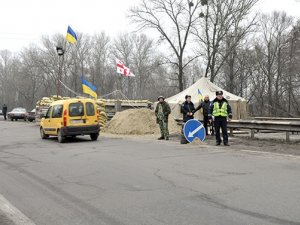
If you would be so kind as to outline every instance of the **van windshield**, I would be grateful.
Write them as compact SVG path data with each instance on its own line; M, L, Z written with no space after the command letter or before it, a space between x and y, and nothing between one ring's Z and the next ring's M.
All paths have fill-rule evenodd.
M83 116L84 114L84 107L83 103L79 102L77 103L71 103L69 106L69 116L72 117Z

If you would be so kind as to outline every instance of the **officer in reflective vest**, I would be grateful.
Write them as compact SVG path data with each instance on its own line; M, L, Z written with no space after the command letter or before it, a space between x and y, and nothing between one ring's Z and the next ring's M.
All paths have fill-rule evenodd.
M223 99L223 91L217 91L216 93L216 97L211 104L209 109L209 113L208 115L210 122L212 119L212 117L214 117L214 121L216 134L216 145L220 145L222 141L220 135L220 128L222 129L223 141L223 142L225 146L229 146L228 142L227 123L227 118L232 119L232 111L230 106L228 102L224 97Z

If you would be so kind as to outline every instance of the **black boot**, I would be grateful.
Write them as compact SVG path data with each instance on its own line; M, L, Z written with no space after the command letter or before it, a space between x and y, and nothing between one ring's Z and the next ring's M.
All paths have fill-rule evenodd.
M158 137L158 140L164 140L165 139L162 135L159 139Z
M182 136L180 142L182 144L188 144L188 142L184 136Z

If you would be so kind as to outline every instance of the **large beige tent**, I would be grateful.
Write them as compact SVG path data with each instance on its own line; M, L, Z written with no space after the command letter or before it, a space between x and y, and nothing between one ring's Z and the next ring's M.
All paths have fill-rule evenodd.
M185 95L191 95L192 99L195 105L195 107L199 105L200 100L198 92L200 91L203 97L206 95L208 95L212 101L216 96L215 91L222 90L224 94L223 96L228 100L232 108L233 114L233 119L247 119L247 101L243 98L230 93L217 86L211 82L206 78L203 77L196 82L192 85L183 91L165 100L169 103L172 110L172 115L177 119L183 118L180 111L181 105L185 100ZM202 113L198 111L195 116L195 118L202 119Z

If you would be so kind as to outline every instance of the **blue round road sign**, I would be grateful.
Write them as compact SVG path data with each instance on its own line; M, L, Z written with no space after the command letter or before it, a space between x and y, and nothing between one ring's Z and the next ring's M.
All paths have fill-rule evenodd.
M183 132L185 137L187 141L192 142L195 138L199 138L202 141L204 141L206 136L206 132L204 127L202 123L195 119L193 119L186 122L183 128Z

